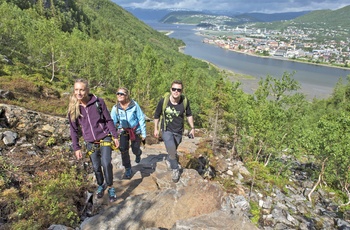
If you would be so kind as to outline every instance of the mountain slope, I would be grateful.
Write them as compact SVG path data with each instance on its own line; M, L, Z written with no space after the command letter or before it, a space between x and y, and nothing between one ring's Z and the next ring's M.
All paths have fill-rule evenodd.
M205 79L206 90L202 89L198 90L194 87L188 87L187 94L198 100L213 88L213 82L220 73L206 63L179 52L179 47L185 45L182 41L171 38L153 29L119 6L108 0L87 0L67 1L63 2L58 0L47 2L31 0L28 5L14 0L8 1L0 0L1 25L7 25L0 28L0 38L2 42L0 53L7 61L0 64L0 74L3 76L1 86L3 90L10 90L15 93L15 99L9 103L22 103L19 99L24 100L28 106L40 111L53 112L63 114L66 104L58 104L42 101L48 105L43 106L36 102L38 96L46 98L44 91L54 92L55 97L49 100L60 99L60 95L71 90L71 85L74 79L79 77L88 79L93 86L93 90L103 96L112 98L106 102L114 103L115 97L114 93L116 88L122 85L128 87L135 98L151 112L155 105L155 98L159 98L168 87L172 80L177 79L183 80L186 85L195 86L200 79ZM19 87L18 81L29 87L32 91L24 91ZM194 111L200 110L199 102L197 109L194 105ZM19 76L20 80L14 82Z
M271 14L257 13L246 13L246 15L248 15L254 18L259 21L264 22L269 22L285 20L291 20L301 16L309 13L311 11L302 11L300 12L294 12L276 13Z
M186 23L197 24L202 23L205 21L215 21L216 24L236 25L243 24L249 22L268 22L286 20L290 20L306 14L308 13L308 11L298 12L292 12L271 14L257 13L249 13L239 14L234 16L230 16L225 14L216 14L208 12L186 11L173 11L164 16L160 21L164 23Z
M337 10L320 10L311 12L305 15L299 17L293 20L294 22L303 23L310 23L317 24L324 27L343 27L345 28L350 27L350 5L345 7L344 7Z

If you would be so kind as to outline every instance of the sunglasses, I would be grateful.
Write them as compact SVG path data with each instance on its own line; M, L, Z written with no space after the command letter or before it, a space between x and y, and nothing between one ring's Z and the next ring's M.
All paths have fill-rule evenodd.
M178 88L172 88L170 89L174 92L177 91L178 92L182 92L182 89Z
M125 96L126 94L122 92L117 92L116 95L121 96Z

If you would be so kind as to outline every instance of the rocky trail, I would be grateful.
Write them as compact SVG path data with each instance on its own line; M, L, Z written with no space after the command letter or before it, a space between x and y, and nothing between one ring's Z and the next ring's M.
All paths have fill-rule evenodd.
M164 159L168 156L163 142L159 142L161 143L149 145L147 144L141 148L142 152L141 160L140 164L135 162L135 157L130 148L130 155L133 174L130 180L123 178L124 170L122 163L121 156L119 151L113 151L112 156L112 160L114 176L114 187L115 187L118 200L112 203L109 202L107 193L102 199L95 199L97 204L101 207L115 205L121 202L131 196L142 194L146 189L146 191L153 188L146 184L150 184L152 185L155 183L147 183L146 180L153 180L152 175L158 166L158 171L164 171L163 178L169 181L169 186L176 186L171 180L171 171L168 171ZM194 153L197 148L197 144L200 142L200 138L190 139L184 136L183 140L178 149L179 156L186 153ZM91 180L95 182L94 175L91 173ZM156 187L152 189L157 189Z
M131 154L133 177L129 180L123 179L124 168L121 164L121 158L119 152L113 152L114 180L114 186L116 189L118 200L112 203L109 202L107 193L102 199L97 199L95 194L91 200L93 211L99 214L87 218L81 225L81 229L190 229L194 230L199 229L257 229L250 221L244 213L237 210L235 213L231 211L232 206L228 197L219 184L205 180L200 176L196 170L184 168L179 183L174 183L171 179L171 172L164 161L166 154L164 143L146 145L143 151L141 162L136 165L134 155ZM178 149L179 155L189 153L194 153L201 138L190 139L185 136Z

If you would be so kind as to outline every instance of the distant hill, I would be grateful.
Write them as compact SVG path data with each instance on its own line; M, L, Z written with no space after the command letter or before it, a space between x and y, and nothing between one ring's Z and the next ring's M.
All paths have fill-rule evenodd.
M308 33L308 37L320 43L331 40L338 41L346 41L350 36L350 5L336 10L320 10L312 11L306 14L290 20L269 22L264 22L254 23L254 28L261 28L273 30L278 30L282 31L288 28L296 28L305 31L305 33Z
M346 6L337 10L320 10L314 11L294 19L293 22L304 23L310 23L324 27L326 24L328 28L329 27L337 27L350 28L350 5Z
M308 27L308 28L319 29L329 29L338 31L337 34L337 39L345 39L350 33L350 5L336 10L320 10L312 11L292 12L268 14L260 13L245 13L232 16L208 12L198 11L174 11L170 12L161 18L160 22L165 23L179 23L199 25L233 26L236 26L248 23L254 23L254 27L258 27L272 29L284 29L292 25L300 29ZM319 34L318 37L322 39L334 39L334 32L329 33Z
M158 21L166 15L173 11L172 10L166 9L146 9L130 7L123 8L132 14L137 18L143 21L147 21L151 20Z
M251 17L256 19L257 21L266 22L278 21L285 20L291 20L296 18L307 14L311 12L312 11L304 11L300 12L295 12L277 13L270 14L258 13L251 13L241 14L243 15L247 15Z
M146 9L131 7L123 8L132 14L139 19L145 21L153 20L168 23L174 23L184 21L188 21L190 16L191 17L194 15L201 15L200 17L207 15L211 17L215 16L219 17L221 16L225 16L229 17L231 22L238 23L243 23L252 21L263 22L268 22L284 20L290 20L306 14L311 11L294 12L278 13L273 14L255 13L235 13L223 11L213 11L209 10L203 11L190 11L175 9ZM196 22L200 23L199 17L198 19L197 17Z
M233 16L215 14L215 13L196 11L172 11L163 17L160 21L164 23L188 23L192 24L209 23L220 25L228 25L233 26L251 22L269 22L286 20L290 20L309 13L309 11L297 12L292 12L271 14L255 13L246 13Z
M197 11L174 11L164 16L160 21L160 22L165 23L174 23L195 24L208 23L212 24L221 25L232 25L230 26L241 24L246 22L250 22L255 19L248 16L244 17L229 17L231 16L213 14L205 12Z

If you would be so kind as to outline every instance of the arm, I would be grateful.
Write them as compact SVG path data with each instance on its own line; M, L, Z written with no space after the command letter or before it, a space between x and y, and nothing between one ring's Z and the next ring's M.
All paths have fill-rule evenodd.
M117 113L117 108L116 106L118 105L114 105L112 108L111 112L110 113L111 117L113 121L114 127L116 128L118 127L116 127L119 122L119 117ZM113 140L116 147L117 148L119 147L119 143L118 138L114 138Z
M154 119L154 137L158 138L159 136L158 123L159 125L159 119Z
M190 131L190 135L191 133L194 138L195 136L194 122L191 110L189 100L187 106L186 111L186 115L188 123L191 129Z
M115 128L116 126L119 122L119 116L117 114L117 108L116 106L118 105L114 105L112 108L111 112L110 114L113 121Z
M68 118L70 126L70 134L72 142L72 146L76 156L77 160L80 160L82 157L81 146L79 144L78 127L77 121L73 122L71 120L69 115Z
M111 115L107 108L105 103L103 99L100 98L101 107L103 112L104 117L106 121L107 126L109 131L114 138L114 142L117 149L119 147L118 134L115 126L114 121L111 117Z
M161 119L159 119L162 113L162 109L163 101L165 99L161 100L160 100L157 106L154 116L154 135L157 139L159 136L159 120Z
M187 118L188 122L191 128L190 135L191 133L194 138L196 136L194 135L195 133L194 125L193 116L190 116L188 117Z
M71 121L70 117L68 117L69 121L70 129L70 134L72 142L72 146L74 151L82 149L81 148L81 146L79 145L78 126L77 121L73 122L74 121Z
M139 105L135 102L136 106L136 113L138 120L141 130L141 134L143 141L146 137L146 125L145 118L144 114Z

